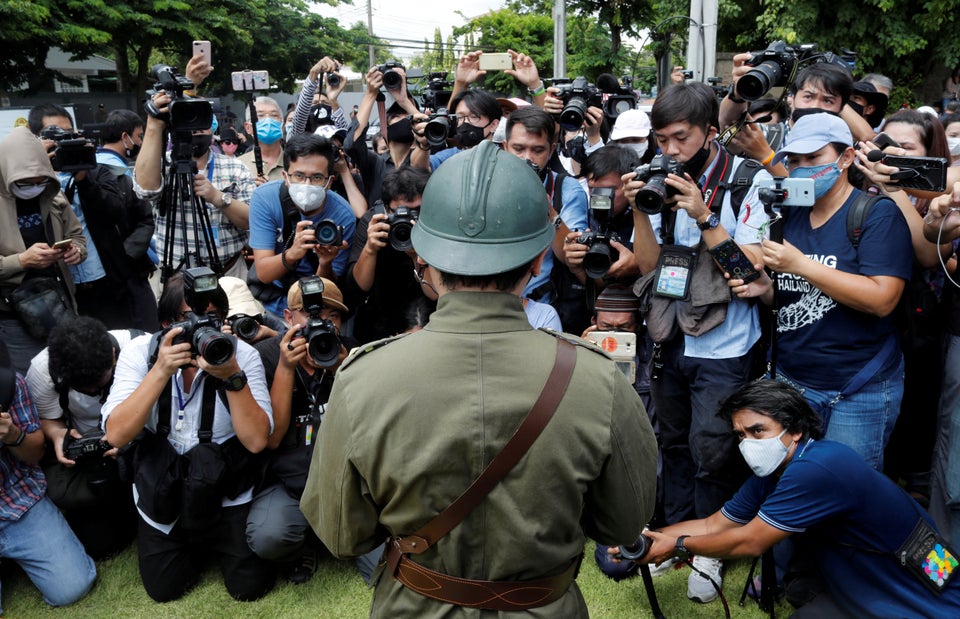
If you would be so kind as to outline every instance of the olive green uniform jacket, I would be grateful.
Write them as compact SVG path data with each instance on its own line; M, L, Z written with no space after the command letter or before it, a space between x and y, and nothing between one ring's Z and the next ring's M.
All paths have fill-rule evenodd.
M355 557L378 547L387 537L412 533L443 510L477 478L527 415L547 378L555 358L556 336L530 328L518 296L503 293L453 292L442 296L425 330L355 353L339 370L314 454L300 509L334 556ZM532 580L562 572L584 549L585 534L606 545L633 542L654 510L657 445L643 405L630 383L609 358L585 344L578 346L576 368L569 387L552 420L519 463L466 519L414 561L454 577L496 580ZM524 612L500 613L458 607L425 598L378 570L371 617L588 617L586 606L575 583L562 598L545 607Z

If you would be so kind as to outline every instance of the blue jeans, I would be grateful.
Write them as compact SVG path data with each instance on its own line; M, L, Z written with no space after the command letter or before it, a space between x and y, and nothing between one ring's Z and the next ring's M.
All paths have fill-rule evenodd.
M863 457L865 461L875 469L882 471L884 449L897 420L903 396L904 366L902 356L896 367L882 376L876 376L860 389L854 393L841 397L838 390L820 390L807 386L789 376L778 372L777 379L796 388L821 417L826 439L846 444Z
M17 562L41 593L45 602L53 606L64 606L77 601L86 595L95 582L96 570L93 560L86 554L82 545L52 501L45 496L18 520L0 522L0 556Z

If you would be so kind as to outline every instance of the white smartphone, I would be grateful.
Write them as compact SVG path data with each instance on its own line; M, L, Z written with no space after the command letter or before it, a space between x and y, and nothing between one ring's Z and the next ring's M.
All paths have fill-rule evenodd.
M609 331L595 331L586 334L585 339L594 343L612 357L620 370L632 383L636 376L636 358L637 334L629 332Z
M192 56L201 55L203 56L203 60L208 64L212 66L212 60L211 43L207 40L197 40L193 42L193 52Z
M234 91L269 90L269 76L267 70L254 71L248 70L231 72L232 87Z
M479 58L479 69L487 71L500 71L513 68L513 62L509 53L489 53L483 52Z
M785 192L782 204L788 206L813 206L815 202L814 187L815 184L813 179L801 179L785 178L781 180L781 189ZM767 189L771 190L776 188L776 181L772 178L765 178L763 179L758 179L755 184L760 190Z

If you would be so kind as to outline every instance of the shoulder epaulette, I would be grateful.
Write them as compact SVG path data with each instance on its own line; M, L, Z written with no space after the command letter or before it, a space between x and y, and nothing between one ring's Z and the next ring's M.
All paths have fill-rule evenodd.
M360 357L376 350L396 340L408 335L406 333L370 342L354 348L350 350L346 358L341 365L338 371L343 369L355 360Z
M608 353L592 342L568 333L555 331L545 328L538 329L557 338L562 339L570 343L583 348L612 360L612 358Z

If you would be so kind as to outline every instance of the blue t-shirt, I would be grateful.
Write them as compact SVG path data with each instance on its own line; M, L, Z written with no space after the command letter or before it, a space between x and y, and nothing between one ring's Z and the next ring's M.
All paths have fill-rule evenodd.
M429 155L429 162L432 171L436 171L439 166L448 159L457 154L464 151L458 147L450 147Z
M818 389L839 390L878 353L895 328L892 315L882 318L855 310L837 302L797 275L782 273L778 275L779 290L778 363L786 374L800 383ZM910 278L913 253L909 228L901 212L890 199L879 200L872 208L861 232L859 249L854 248L847 233L848 212L859 191L855 189L849 199L827 222L814 230L810 223L810 208L784 207L784 238L808 257L831 268L867 276L895 276L906 280ZM899 358L890 360L881 372L898 362Z
M280 190L284 180L266 182L254 191L250 202L249 221L250 235L249 246L255 250L271 250L278 254L283 250L286 239L282 238L283 234L283 210L280 199ZM324 207L307 218L301 212L299 220L308 219L314 223L329 219L344 228L343 239L347 242L348 248L356 227L356 219L348 202L332 191L327 191ZM348 249L339 252L332 264L332 268L337 277L342 277L346 270L350 253ZM302 259L297 266L296 273L299 278L314 274L310 261ZM281 315L286 305L286 296L282 295L266 309ZM283 288L282 283L274 280L274 285Z
M868 466L859 455L847 446L834 441L820 440L801 445L781 477L751 477L720 511L731 521L744 524L759 516L767 524L790 533L804 533L803 544L810 549L833 599L853 617L960 617L960 584L954 582L938 596L929 590L900 564L894 553L910 534L921 517L932 525L932 519L904 492L885 476Z

